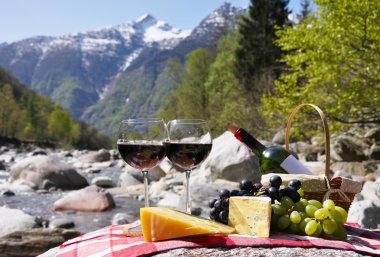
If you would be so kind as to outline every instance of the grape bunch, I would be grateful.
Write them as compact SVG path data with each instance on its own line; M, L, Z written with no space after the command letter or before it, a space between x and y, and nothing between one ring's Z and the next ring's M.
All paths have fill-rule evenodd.
M285 230L291 233L307 235L316 237L320 237L324 235L333 239L338 239L343 240L347 239L347 233L343 225L347 219L347 212L342 207L336 206L334 202L329 199L324 201L323 204L317 200L311 200L301 199L299 202L295 203L288 197L283 197L280 202L273 203L272 206L271 229Z
M209 201L210 213L210 219L226 224L228 223L229 199L232 196L268 197L270 197L273 204L276 201L281 201L283 197L287 197L291 199L293 203L298 202L302 196L300 195L301 189L301 181L294 179L289 182L288 186L282 186L282 181L281 177L277 175L274 175L270 178L268 187L259 183L254 183L250 180L246 179L241 180L239 186L240 190L236 189L232 190L222 189L218 191L219 197L218 199L212 199Z

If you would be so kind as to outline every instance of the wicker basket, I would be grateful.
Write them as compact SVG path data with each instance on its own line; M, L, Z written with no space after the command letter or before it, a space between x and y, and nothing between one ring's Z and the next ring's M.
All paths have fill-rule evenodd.
M329 178L330 170L330 136L326 118L322 110L318 106L311 104L301 104L294 109L287 122L285 141L287 151L289 151L289 146L290 130L293 119L297 112L304 106L312 106L319 114L322 121L325 134L325 151L326 157L325 174L317 176L293 174L276 174L281 176L285 185L292 179L299 179L302 184L302 188L304 192L304 198L309 200L312 199L318 200L322 202L327 199L332 199L336 205L343 207L347 212L356 194L360 192L362 188L362 184L353 180L341 177L336 177L332 179ZM273 174L267 174L262 177L262 183L267 183Z

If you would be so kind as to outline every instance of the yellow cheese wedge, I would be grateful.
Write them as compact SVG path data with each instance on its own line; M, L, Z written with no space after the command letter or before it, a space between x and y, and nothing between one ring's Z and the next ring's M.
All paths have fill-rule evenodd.
M270 230L271 208L271 199L268 197L231 197L229 200L229 219L228 224L236 229L237 233L241 234L258 236L261 237L269 237Z
M167 208L161 207L146 207L140 209L140 217L143 235L145 241L149 242L182 237L195 235L208 234L227 234L232 233L236 230L234 228L214 221L194 216Z

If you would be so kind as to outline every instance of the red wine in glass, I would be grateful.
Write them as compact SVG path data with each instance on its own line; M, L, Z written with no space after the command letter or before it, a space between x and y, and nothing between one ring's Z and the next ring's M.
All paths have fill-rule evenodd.
M197 166L207 157L211 150L213 144L193 143L185 143L165 142L166 147L166 152L167 156L172 163L176 165L185 170L189 170Z
M212 148L212 138L209 129L205 120L195 119L178 119L169 121L168 124L169 140L164 143L167 147L166 152L168 158L173 164L185 170L186 174L186 212L191 214L190 185L190 176L192 169L198 166L206 159Z
M141 170L147 170L152 168L156 166L165 156L165 145L161 144L149 144L141 142L142 143L136 142L118 142L118 149L121 156L126 163L135 168Z
M129 119L121 121L118 133L118 139L117 144L119 152L125 162L129 165L140 170L143 174L144 188L145 208L149 206L148 191L148 170L155 167L165 156L165 150L166 146L162 143L168 140L168 136L167 127L163 120L158 118L139 118L135 119Z

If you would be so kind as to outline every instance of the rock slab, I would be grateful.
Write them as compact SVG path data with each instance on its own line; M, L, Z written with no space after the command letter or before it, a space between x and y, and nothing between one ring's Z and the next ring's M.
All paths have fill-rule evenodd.
M107 210L113 208L115 204L114 200L111 194L104 189L93 185L80 190L74 191L69 193L65 196L55 202L53 207L55 211L60 211L69 210L76 211L95 212L99 212Z
M51 156L47 156L39 155L27 158L26 158L18 162L11 167L10 175L13 179L17 180L21 180L29 182L34 185L38 188L43 188L45 184L53 185L57 188L65 190L70 190L79 189L89 185L88 184L87 180L76 171L72 166L67 163L62 161L58 158Z
M31 228L35 225L35 219L34 217L27 214L20 210L7 208L8 207L0 207L0 237L4 236L8 234L19 230Z
M23 230L12 233L4 237L0 238L0 256L13 257L34 257L47 251L52 248L62 244L63 243L68 240L81 235L78 231L62 229L50 229L34 228L36 229Z

